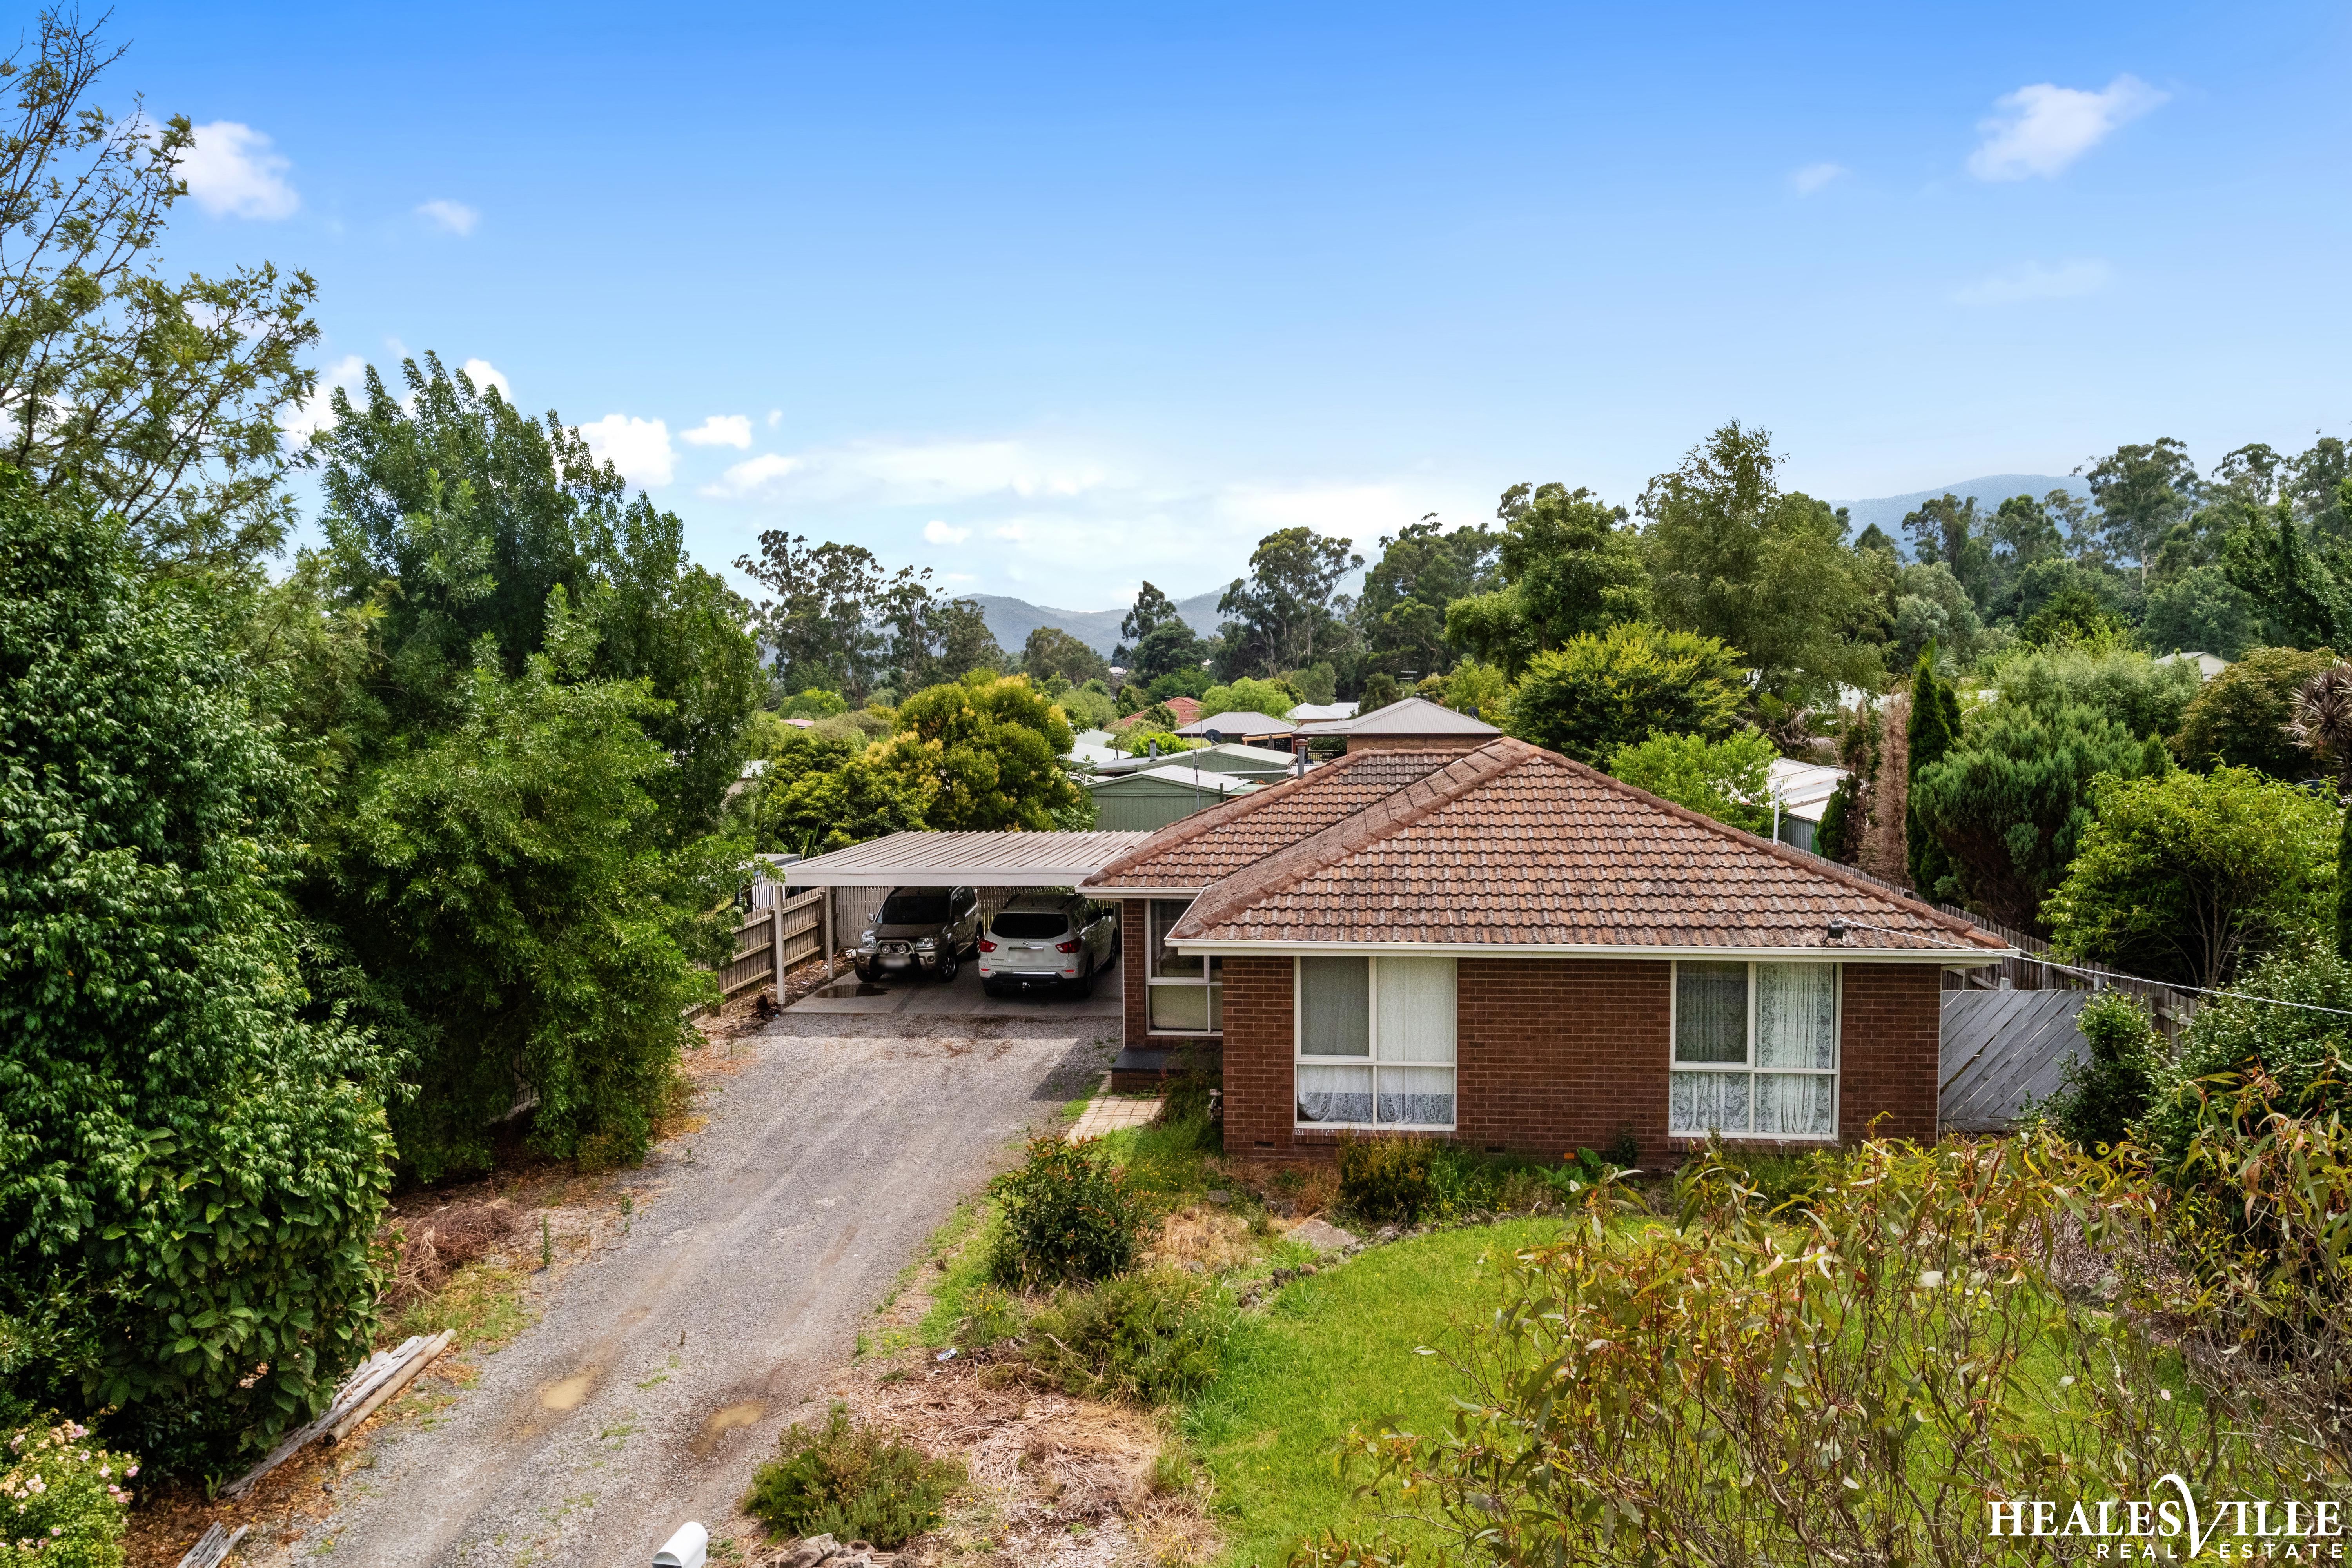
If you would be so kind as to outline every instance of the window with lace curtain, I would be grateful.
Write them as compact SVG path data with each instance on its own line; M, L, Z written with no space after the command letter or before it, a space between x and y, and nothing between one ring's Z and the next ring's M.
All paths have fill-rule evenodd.
M1674 980L1669 1132L1676 1136L1727 1135L1778 1139L1833 1141L1837 1135L1840 967L1835 963L1675 961Z
M1297 1126L1451 1131L1455 1120L1456 975L1452 958L1334 956L1297 958L1295 971L1296 1115Z

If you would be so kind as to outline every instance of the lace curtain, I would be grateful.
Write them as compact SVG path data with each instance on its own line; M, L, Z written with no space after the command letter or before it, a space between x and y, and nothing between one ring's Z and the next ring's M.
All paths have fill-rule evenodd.
M1756 965L1757 1002L1757 1066L1760 1068L1833 1068L1836 1065L1836 994L1838 970L1830 963L1764 963Z

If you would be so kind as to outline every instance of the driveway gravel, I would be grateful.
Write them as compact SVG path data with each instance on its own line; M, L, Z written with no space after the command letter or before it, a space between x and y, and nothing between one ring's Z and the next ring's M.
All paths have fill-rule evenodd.
M858 1331L957 1201L1013 1159L1024 1133L1048 1121L1105 1068L1117 1045L1094 1019L803 1017L789 1014L737 1043L748 1064L707 1084L702 1131L662 1145L646 1167L618 1179L633 1214L593 1259L549 1279L535 1323L504 1350L479 1359L480 1379L432 1423L406 1422L375 1440L373 1469L354 1473L338 1514L264 1558L331 1553L335 1565L644 1563L684 1520L723 1525L786 1420L825 1392L827 1378L854 1354Z

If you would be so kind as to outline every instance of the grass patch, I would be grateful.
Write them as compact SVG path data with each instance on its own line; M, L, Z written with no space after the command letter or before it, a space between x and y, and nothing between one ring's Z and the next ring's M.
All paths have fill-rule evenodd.
M1559 1234L1557 1219L1533 1219L1443 1232L1366 1252L1337 1269L1297 1281L1281 1291L1265 1315L1244 1318L1229 1343L1223 1377L1184 1415L1186 1435L1216 1489L1217 1509L1229 1533L1225 1561L1234 1564L1279 1563L1296 1538L1323 1528L1370 1523L1365 1504L1335 1469L1334 1456L1349 1426L1391 1418L1428 1430L1445 1418L1456 1380L1441 1357L1415 1354L1478 1314L1500 1285L1499 1261Z
M852 1426L843 1406L836 1403L823 1428L790 1427L781 1436L779 1456L761 1468L742 1507L778 1537L831 1533L841 1541L864 1540L889 1550L941 1523L944 1502L966 1479L962 1465L931 1459L913 1446Z
M429 1335L454 1330L453 1351L496 1351L513 1340L531 1321L525 1301L526 1278L520 1271L487 1259L467 1265L454 1272L436 1292L415 1301L402 1311L383 1339L393 1345L413 1335Z

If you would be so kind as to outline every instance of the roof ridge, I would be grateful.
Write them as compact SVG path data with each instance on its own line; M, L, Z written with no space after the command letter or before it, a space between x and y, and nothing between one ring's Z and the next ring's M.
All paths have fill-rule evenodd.
M1796 869L1846 886L1875 901L1892 903L1926 919L1955 934L2004 950L2010 945L1971 923L1911 897L1892 890L1836 862L1753 834L1636 786L1576 759L1541 748L1530 749L1616 792L1661 809L1680 819L1754 849L1761 850Z
M1434 814L1437 810L1543 753L1540 749L1509 736L1498 736L1330 825L1213 883L1196 899L1170 935L1175 936L1223 919L1228 912L1257 901L1284 883L1294 883Z
M1371 752L1348 753L1311 768L1277 784L1188 816L1160 829L1132 849L1106 864L1096 875L1097 879L1126 870L1143 860L1195 840L1210 831L1288 797L1313 781L1324 782L1359 763L1359 760L1381 754Z

